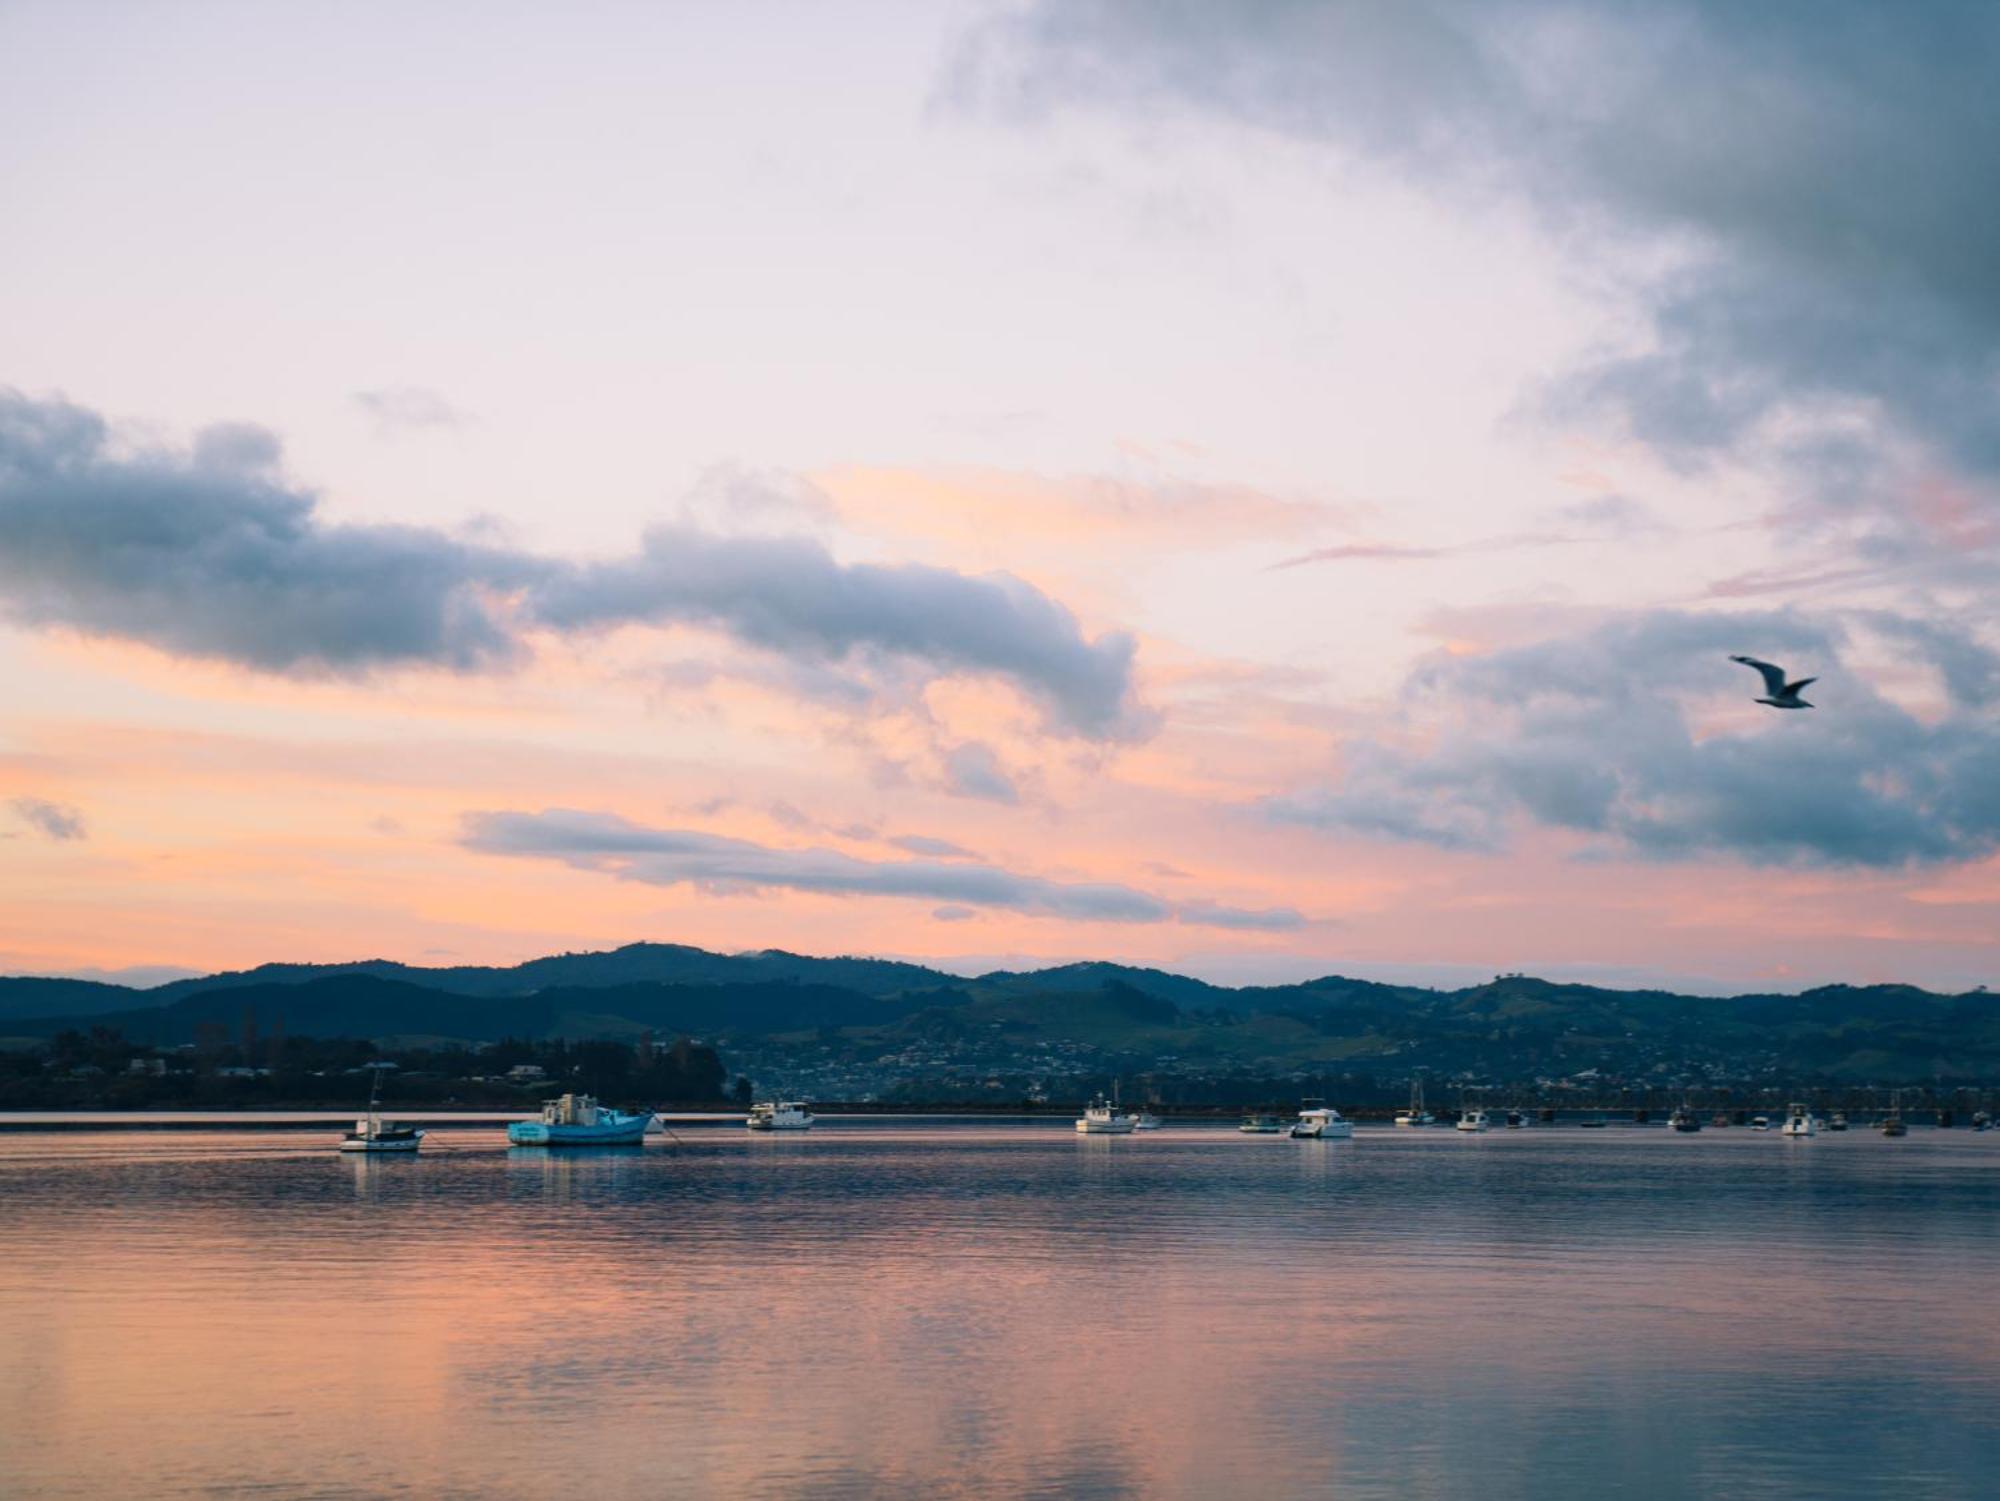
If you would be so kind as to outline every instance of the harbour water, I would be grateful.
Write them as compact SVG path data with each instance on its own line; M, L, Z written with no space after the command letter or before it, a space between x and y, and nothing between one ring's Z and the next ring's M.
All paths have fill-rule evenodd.
M799 1136L703 1129L641 1148L567 1154L505 1147L499 1130L436 1131L414 1159L346 1158L299 1130L0 1132L0 1492L10 1496L1448 1497L1958 1498L1992 1493L2000 1467L2000 1134L1919 1130L1900 1142L1861 1131L1799 1143L1741 1130L1361 1131L1351 1143L1244 1137L1226 1125L1116 1138L1077 1137L1066 1122L832 1121Z

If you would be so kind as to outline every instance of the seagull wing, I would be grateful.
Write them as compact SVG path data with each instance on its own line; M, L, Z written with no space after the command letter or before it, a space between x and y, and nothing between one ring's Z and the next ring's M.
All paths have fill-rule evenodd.
M1806 687L1819 680L1815 677L1809 677L1784 685L1782 692L1783 696L1794 696Z
M1762 675L1768 695L1775 697L1782 696L1786 690L1783 668L1744 655L1732 655L1730 660L1752 667Z

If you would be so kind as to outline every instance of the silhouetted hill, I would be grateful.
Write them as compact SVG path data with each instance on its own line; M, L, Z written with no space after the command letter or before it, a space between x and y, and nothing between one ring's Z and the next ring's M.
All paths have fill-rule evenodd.
M859 958L822 959L776 951L724 956L681 945L637 944L606 952L556 955L508 967L416 967L378 959L339 965L274 964L141 990L70 979L0 979L0 1034L34 1038L99 1024L160 1045L190 1042L204 1025L238 1036L247 1012L265 1029L312 1037L428 1037L480 1042L506 1037L628 1038L646 1032L904 1061L909 1067L1045 1068L1091 1056L1140 1070L1163 1058L1178 1068L1289 1070L1322 1068L1567 1077L1595 1070L1636 1077L1746 1077L1761 1071L1853 1080L2000 1079L2000 999L1980 992L1948 997L1905 985L1827 986L1798 995L1690 996L1655 990L1625 991L1511 975L1451 992L1330 976L1297 985L1230 988L1143 967L1084 963L965 979L914 964Z
M136 999L152 993L110 983L63 978L13 977L0 979L0 1024L19 1018L60 1014L78 1017L133 1009Z

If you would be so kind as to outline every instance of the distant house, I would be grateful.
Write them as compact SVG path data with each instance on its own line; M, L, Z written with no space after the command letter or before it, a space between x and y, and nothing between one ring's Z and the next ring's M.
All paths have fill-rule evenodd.
M272 1070L267 1067L226 1066L217 1068L215 1072L218 1077L235 1078L258 1078L270 1076Z
M542 1066L528 1063L514 1065L508 1070L507 1079L520 1083L539 1081L547 1077Z

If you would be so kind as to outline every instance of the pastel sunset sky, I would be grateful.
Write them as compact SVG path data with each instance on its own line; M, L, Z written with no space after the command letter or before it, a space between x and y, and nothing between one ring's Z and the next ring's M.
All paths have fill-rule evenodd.
M1957 4L1270 3L88 4L0 4L0 972L157 975L286 959L493 963L635 941L905 956L971 969L1114 957L1236 982L1338 973L1456 983L1509 969L1607 983L1738 989L1897 979L1950 989L2000 980L2000 348L2000 8ZM1814 677L1811 713L1770 710L1737 652Z

